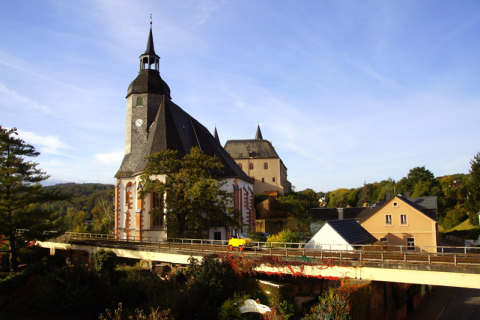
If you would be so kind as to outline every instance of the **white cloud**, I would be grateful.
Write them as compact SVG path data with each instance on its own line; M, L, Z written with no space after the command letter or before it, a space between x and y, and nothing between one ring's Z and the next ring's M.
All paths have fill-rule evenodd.
M43 105L31 100L21 96L16 92L8 88L0 83L0 104L7 105L11 105L12 103L24 105L28 107L36 109L48 114L53 114L53 112L47 107Z
M120 165L121 162L124 156L124 151L122 150L117 150L111 152L96 154L94 156L97 162L99 162L108 165Z
M72 147L65 143L60 141L59 137L46 135L44 136L38 135L32 132L18 130L19 136L27 142L33 145L43 153L54 154L62 154L60 150L72 149Z

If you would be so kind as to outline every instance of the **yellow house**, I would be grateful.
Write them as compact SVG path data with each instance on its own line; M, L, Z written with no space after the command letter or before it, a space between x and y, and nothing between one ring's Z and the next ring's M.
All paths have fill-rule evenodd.
M363 219L360 223L365 229L381 242L391 245L397 245L404 246L402 250L419 250L431 252L436 252L437 240L437 220L436 215L437 201L437 197L408 198L408 194L407 197L395 196L389 199L377 210Z

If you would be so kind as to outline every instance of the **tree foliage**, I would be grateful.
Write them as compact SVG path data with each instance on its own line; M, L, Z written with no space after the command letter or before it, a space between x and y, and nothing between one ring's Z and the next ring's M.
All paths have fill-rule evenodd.
M239 225L237 211L232 209L232 194L222 189L226 182L214 174L223 171L223 165L217 157L207 155L195 146L183 159L178 159L176 151L168 150L152 154L146 157L147 165L145 170L141 177L143 188L140 193L143 199L152 192L165 196L166 219L169 233L176 237L183 237L187 230L204 229L215 226L225 226L234 227ZM165 176L165 182L161 181L161 176Z
M339 207L347 207L349 204L349 198L351 191L351 190L343 188L340 188L330 193L329 198L328 207L332 208Z
M45 190L39 183L49 178L46 173L37 168L38 164L27 160L27 158L37 157L39 153L31 146L18 137L17 129L6 129L0 126L0 234L8 244L8 250L10 257L10 271L17 271L17 249L26 246L28 242L34 239L41 240L49 237L43 232L58 230L60 225L56 216L49 210L43 210L39 204L47 202L68 199L69 195L60 195L59 190ZM24 229L24 233L18 234L16 229Z
M101 274L113 274L113 272L115 268L115 264L117 256L116 255L113 251L101 249L94 253L94 266L96 271Z
M472 224L478 225L478 216L477 214L480 210L480 152L473 157L475 158L470 161L471 166L470 171L470 176L467 187L468 191L468 197L466 202L466 206L469 212L469 217Z

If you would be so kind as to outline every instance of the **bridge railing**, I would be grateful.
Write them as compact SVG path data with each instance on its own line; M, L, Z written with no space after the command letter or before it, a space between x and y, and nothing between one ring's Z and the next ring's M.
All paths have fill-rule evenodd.
M383 244L355 244L351 245L345 244L329 244L307 243L271 242L255 242L251 248L255 250L282 249L286 252L300 249L306 252L318 251L335 252L357 252L362 251L366 253L373 252L398 252L408 254L423 253L430 254L434 253L445 254L480 254L480 248L472 247L440 246L411 246ZM168 245L168 247L187 247L191 249L197 246L203 247L208 245L219 246L223 246L228 245L228 240L195 239L177 238L167 238L130 236L126 239L116 239L115 235L105 234L77 233L68 232L60 238L63 240L72 240L111 241L128 244L133 244L143 247L152 247L160 245Z

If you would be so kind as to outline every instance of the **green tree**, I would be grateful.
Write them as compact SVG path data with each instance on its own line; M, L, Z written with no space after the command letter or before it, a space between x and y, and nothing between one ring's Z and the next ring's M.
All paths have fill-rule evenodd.
M214 226L225 226L234 227L239 225L237 210L232 209L232 194L222 189L227 182L214 174L223 171L223 165L217 157L204 154L198 147L194 147L182 159L178 159L176 151L168 150L152 154L146 157L147 165L145 170L141 177L143 189L140 193L143 199L152 192L160 195L165 195L166 220L169 231L174 237L184 237L185 231L200 228L208 228ZM165 182L159 181L157 177L165 174ZM153 214L164 214L158 209L154 209Z
M218 318L219 309L225 300L232 297L239 286L239 279L237 275L226 260L220 261L213 257L209 256L205 256L200 262L193 257L189 258L189 265L187 269L187 278L188 296L184 296L178 318L183 319L214 319Z
M351 190L343 188L341 188L331 192L329 198L328 207L332 208L337 207L347 207L349 203L349 197Z
M357 205L357 206L361 207L365 205L365 204L369 204L372 203L373 185L371 184L367 184L365 183L363 188L361 189L359 199Z
M115 268L115 264L117 256L116 255L113 251L101 249L94 253L94 262L95 270L100 274L113 274L113 272Z
M424 166L420 167L416 167L410 170L406 180L405 183L405 191L413 192L415 185L421 181L425 182L434 180L434 176L432 172L424 168L426 167Z
M97 200L97 204L91 212L92 216L92 232L96 233L100 233L111 234L114 228L114 206L113 201L109 201L105 196Z
M470 177L468 181L467 188L468 195L467 200L465 204L469 213L469 218L472 224L478 225L478 217L477 213L480 209L480 152L473 157L475 158L470 161L471 166L470 171Z
M41 208L39 203L69 199L69 195L60 195L59 191L54 189L47 191L38 183L49 178L46 173L37 168L38 164L26 160L26 158L35 157L39 155L33 146L26 144L18 135L16 128L6 129L0 126L0 234L7 243L7 250L9 254L11 271L17 271L17 253L18 249L25 246L32 239L43 240L49 236L43 232L57 230L61 227L58 220L52 212ZM23 233L18 233L16 229L25 229Z

